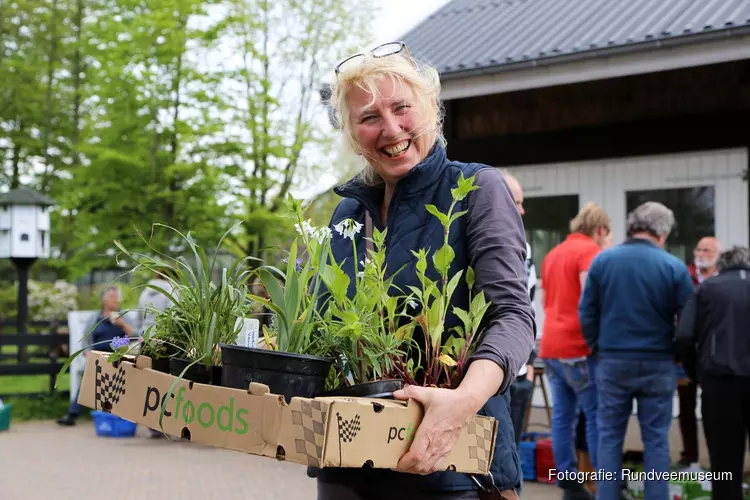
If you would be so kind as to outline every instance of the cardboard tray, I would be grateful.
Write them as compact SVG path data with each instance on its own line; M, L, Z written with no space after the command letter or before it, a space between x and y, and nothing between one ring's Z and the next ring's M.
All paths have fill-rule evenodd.
M252 383L247 391L201 384L183 380L175 387L162 421L164 432L199 443L317 467L354 467L395 468L400 458L407 452L424 412L421 405L411 400L407 402L378 399L341 397L295 398L287 404L283 396L271 394L266 386ZM105 411L136 423L159 429L160 409L177 377L152 370L150 357L127 358L116 364L107 361L108 353L93 351L87 354L86 366L78 400L79 404L96 410ZM497 420L476 415L464 429L456 445L446 458L443 469L483 475L488 474L497 434Z

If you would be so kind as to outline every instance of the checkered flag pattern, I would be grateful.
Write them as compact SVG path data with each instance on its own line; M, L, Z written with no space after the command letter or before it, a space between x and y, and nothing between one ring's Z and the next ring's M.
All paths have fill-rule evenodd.
M360 423L360 417L357 413L354 418L348 421L342 418L338 412L337 414L339 430L339 439L343 442L352 442L361 428Z
M472 444L469 447L469 458L477 460L478 470L487 470L487 468L492 448L495 444L492 439L493 433L493 424L491 419L475 419L467 425L469 435L474 438L476 445Z
M100 360L96 360L95 387L95 409L103 409L103 405L107 402L113 405L118 403L120 399L125 393L125 375L124 368L121 366L113 376L109 373L104 373L101 365Z
M303 439L295 438L295 447L298 454L306 455L307 459L307 465L315 467L319 467L322 456L322 449L324 434L324 425L326 418L326 412L321 402L316 400L306 401L301 401L300 410L292 410L292 421L295 426L296 434Z

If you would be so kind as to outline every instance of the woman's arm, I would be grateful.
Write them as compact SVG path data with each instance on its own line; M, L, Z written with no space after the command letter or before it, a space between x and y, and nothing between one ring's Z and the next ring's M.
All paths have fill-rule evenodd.
M535 331L534 317L527 289L527 277L524 261L526 246L520 214L500 173L494 169L479 171L475 183L481 187L469 196L467 230L470 264L475 271L477 288L483 291L491 304L486 317L487 329L482 337L459 387L454 390L410 386L393 394L398 399L413 399L424 405L425 413L409 451L400 460L397 470L420 474L427 474L440 470L442 463L460 436L462 428L485 404L489 398L507 389L524 363L528 360L534 343Z
M470 266L475 270L477 291L483 291L487 300L492 304L486 313L485 320L486 328L470 361L485 359L495 362L503 371L504 376L497 392L505 392L521 368L528 360L534 344L536 333L533 308L528 293L528 279L525 263L526 242L522 220L511 194L500 172L495 169L484 169L476 174L475 184L481 187L468 195L467 234Z

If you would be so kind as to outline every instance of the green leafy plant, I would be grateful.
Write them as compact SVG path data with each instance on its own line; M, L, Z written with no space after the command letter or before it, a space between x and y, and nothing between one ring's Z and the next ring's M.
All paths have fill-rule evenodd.
M189 232L185 235L172 227L157 223L153 225L169 229L180 236L191 259L181 256L175 258L164 254L151 247L146 239L141 235L142 240L151 251L152 255L129 252L120 242L114 241L124 256L136 263L131 272L146 270L152 273L160 273L171 286L171 293L153 284L143 285L166 296L172 302L172 306L158 314L155 320L156 330L144 334L143 339L146 346L153 341L163 343L167 339L180 350L179 355L207 366L220 364L220 351L217 346L222 343L234 343L241 329L239 320L247 316L251 306L248 283L252 274L248 264L253 257L237 258L229 268L222 268L218 280L213 279L217 259L223 240L235 227L227 231L220 239L209 262L204 250L197 244Z
M410 369L413 363L403 361L411 339L412 326L403 319L408 317L404 309L412 301L392 283L399 270L386 279L385 254L386 231L373 230L373 249L369 250L365 261L357 262L357 250L354 235L362 229L357 222L347 219L336 225L335 231L352 240L355 289L352 299L346 294L351 281L343 269L343 263L332 263L321 276L328 290L327 297L318 311L321 334L334 354L336 370L335 380L328 383L333 388L387 378L404 378L404 372Z
M172 303L171 307L158 313L154 324L138 339L140 343L116 343L108 359L111 363L120 360L124 355L134 354L136 348L142 348L142 354L174 355L191 361L179 378L193 365L200 364L207 366L218 365L220 361L219 343L234 344L241 329L240 318L246 318L251 308L248 285L252 272L248 263L254 257L244 257L235 260L230 267L221 269L219 279L213 280L218 254L224 239L235 227L224 233L217 245L210 261L190 233L184 234L169 226L157 223L153 227L163 227L178 234L185 245L187 256L172 257L155 250L143 235L138 233L151 254L130 252L118 241L114 242L124 257L129 260L132 267L128 272L147 271L151 274L159 273L171 284L171 292L149 283L142 285L165 295ZM66 371L74 359L89 347L72 354L60 370L58 377ZM94 327L84 338L93 332Z
M291 245L285 271L271 265L263 265L253 271L267 292L268 298L250 294L250 298L264 305L275 313L272 329L264 324L263 333L266 346L270 349L291 353L319 355L325 355L329 352L319 336L313 334L316 328L315 313L321 285L320 279L314 279L319 275L325 275L329 272L328 261L331 233L329 228L315 228L307 221L302 221L302 203L290 195L286 201L287 205L297 222L296 227L301 236L305 251L299 252L297 237Z
M419 305L420 313L413 318L413 325L421 328L425 335L425 363L422 384L426 386L444 386L451 387L460 379L467 361L474 349L474 341L479 333L483 318L489 306L483 292L473 293L475 282L473 268L467 267L465 278L469 292L469 311L450 306L452 298L464 274L463 270L459 270L449 279L450 267L455 257L455 253L449 242L450 228L455 221L466 214L466 211L454 212L456 204L464 199L473 191L480 188L474 184L474 177L464 178L462 174L456 187L451 190L453 200L447 213L442 213L433 205L426 205L427 211L440 220L444 230L443 246L432 254L432 264L440 277L439 281L434 281L427 277L428 252L423 248L413 252L417 260L416 268L421 287L409 286ZM449 309L460 319L463 325L455 328L450 332L448 338L444 341L446 317ZM407 383L416 383L414 372L408 371Z

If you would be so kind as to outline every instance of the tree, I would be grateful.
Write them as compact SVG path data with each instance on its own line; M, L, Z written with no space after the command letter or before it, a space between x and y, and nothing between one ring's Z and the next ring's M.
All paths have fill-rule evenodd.
M179 242L167 231L150 232L156 221L194 234L202 244L211 245L238 220L245 221L243 232L233 237L246 253L260 255L265 247L286 236L288 225L278 224L286 194L315 181L322 170L337 170L330 159L332 131L317 91L337 61L369 38L364 27L372 11L365 0L150 0L26 0L18 2L0 2L0 162L0 191L23 183L42 190L57 202L52 215L53 259L48 263L65 279L75 279L97 268L110 268L115 265L113 239L120 239L129 250L142 251L136 232L148 233L155 248L172 253L180 251Z
M225 173L232 178L232 191L238 201L237 208L245 223L245 233L235 239L248 255L260 256L267 247L288 234L289 224L278 224L285 210L283 202L290 190L315 182L323 170L337 170L337 165L331 165L333 132L327 118L327 112L320 100L319 90L326 77L331 75L336 62L366 42L370 35L365 26L373 10L364 0L259 0L255 2L230 0L224 20L216 27L229 42L229 52L237 55L237 60L224 65L219 71L228 84L222 94L231 130L219 147L228 159Z

